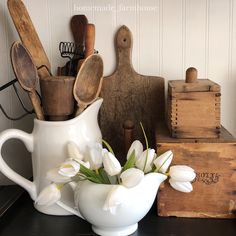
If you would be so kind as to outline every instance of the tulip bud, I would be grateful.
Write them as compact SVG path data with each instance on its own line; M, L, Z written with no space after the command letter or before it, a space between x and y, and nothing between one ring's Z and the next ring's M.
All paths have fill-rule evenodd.
M61 193L58 186L57 185L53 183L54 184L51 184L42 190L39 195L35 201L36 204L41 205L49 206L57 202L61 197Z
M120 177L122 181L122 185L123 185L128 188L131 188L137 185L141 182L144 177L144 172L136 168L131 168L121 173Z
M171 178L175 181L180 182L190 182L194 180L196 176L196 175L193 169L190 167L183 165L177 165L175 166L171 166L170 169L169 174Z
M143 151L143 147L142 143L138 140L135 140L131 145L128 151L127 155L127 159L129 158L133 151L135 151L135 158L138 159L142 153Z
M67 149L68 153L70 159L83 160L83 156L80 152L78 147L77 144L71 141L71 143L70 141L67 145Z
M179 182L174 180L170 178L169 181L170 185L176 190L182 192L188 193L192 191L193 189L192 184L189 182Z
M58 173L62 175L62 176L71 177L75 176L79 171L80 169L80 164L74 161L69 161L62 163L59 169Z
M105 201L103 208L104 211L110 211L111 214L115 215L117 210L117 207L123 203L126 199L127 190L124 186L120 185L114 185L108 194Z
M104 170L111 176L118 175L120 173L122 168L119 162L114 155L110 152L104 152L103 160Z
M96 145L90 145L88 148L88 155L87 160L88 160L90 164L90 168L93 170L98 170L102 165L102 145L98 143L94 144Z
M70 179L72 178L65 176L61 175L57 172L59 172L59 168L55 168L50 170L49 170L46 175L46 178L52 182L57 183L66 183L72 180Z
M154 163L155 167L156 165L157 172L164 173L166 173L168 168L169 168L170 165L173 158L173 154L170 150L166 152L156 158L153 163Z
M142 153L140 157L136 162L135 164L138 169L139 167L139 169L144 171L144 173L150 172L152 169L153 162L155 155L156 157L155 150L153 149L148 149L146 150ZM147 154L148 152L148 156ZM145 164L146 162L146 166ZM145 171L144 169L145 167Z

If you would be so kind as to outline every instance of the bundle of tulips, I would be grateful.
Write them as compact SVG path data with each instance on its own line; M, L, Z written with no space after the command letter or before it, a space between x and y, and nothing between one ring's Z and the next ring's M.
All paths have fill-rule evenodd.
M68 154L69 158L57 168L51 170L47 173L47 177L52 183L41 192L36 200L36 204L48 206L57 202L61 198L61 194L60 190L67 184L71 182L77 182L85 180L88 180L98 184L110 184L114 185L111 191L106 198L103 209L115 213L116 206L120 203L123 196L124 196L126 188L133 188L141 182L145 174L152 172L161 173L168 176L170 185L175 189L182 192L191 192L193 189L191 182L195 179L196 175L193 169L184 165L178 165L169 167L173 158L173 154L172 151L168 151L157 157L155 150L148 147L148 142L144 130L143 130L146 142L146 150L143 150L143 146L140 141L136 140L131 145L127 154L127 160L124 166L122 167L114 154L113 150L107 142L103 141L106 147L104 149L100 143L93 143L87 146L87 152L82 155L79 150L76 144L72 142L68 143Z

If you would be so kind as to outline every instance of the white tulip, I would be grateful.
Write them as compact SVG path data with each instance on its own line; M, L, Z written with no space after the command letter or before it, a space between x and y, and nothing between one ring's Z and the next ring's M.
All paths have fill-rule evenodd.
M130 188L134 187L140 183L144 177L144 172L136 168L132 168L128 169L121 173L120 177L122 181L122 185L123 185L128 188Z
M80 152L79 148L78 148L77 144L71 141L71 142L68 143L67 146L68 155L70 159L83 160L83 156Z
M67 161L63 163L62 163L59 169L58 173L63 176L69 177L73 177L79 172L80 168L80 164L78 162L74 161Z
M179 182L174 180L170 178L169 181L170 185L176 190L182 192L188 193L192 191L193 189L192 184L189 182Z
M169 174L171 178L175 181L180 182L190 182L194 180L196 176L196 175L193 169L190 167L183 165L177 165L175 166L171 166L170 169Z
M41 205L49 206L57 202L61 197L61 193L58 186L57 185L53 183L54 184L51 184L42 190L39 195L35 201L36 204Z
M135 164L138 169L139 167L139 169L144 171L144 173L150 172L152 169L153 161L155 157L156 156L155 151L154 149L149 149L145 150L137 160ZM148 151L148 156L147 154ZM145 165L146 162L146 167ZM145 171L144 169L145 166ZM146 160L147 158L147 162Z
M55 168L50 170L49 170L46 175L46 178L52 182L59 183L66 183L72 180L70 179L72 178L65 176L61 175L58 173L59 169L60 168Z
M157 171L161 173L166 173L171 163L173 158L173 154L172 151L168 150L170 151L168 151L157 157L154 161L155 162L153 162L156 167Z
M89 145L88 148L88 154L87 159L90 164L90 168L93 170L98 170L102 165L102 154L103 156L102 151L103 153L102 149L102 145L99 143L97 143L93 145Z
M122 168L119 162L114 155L110 152L104 152L103 159L103 163L104 169L108 174L108 175L112 176L117 175L121 172Z
M141 155L143 151L143 147L142 143L138 140L135 140L131 145L128 151L127 155L127 159L129 158L133 151L135 151L135 156L137 160Z
M115 215L117 210L117 207L123 203L126 199L127 190L124 186L120 185L114 185L108 194L105 201L103 208L104 211L110 211L111 214Z

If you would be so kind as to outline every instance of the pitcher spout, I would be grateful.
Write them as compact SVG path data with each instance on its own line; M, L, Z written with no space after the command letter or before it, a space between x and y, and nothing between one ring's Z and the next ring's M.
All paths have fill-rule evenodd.
M93 119L97 120L99 110L102 104L103 100L104 99L100 98L98 99L93 103L82 113L80 114L82 115L78 116L84 119L95 118Z

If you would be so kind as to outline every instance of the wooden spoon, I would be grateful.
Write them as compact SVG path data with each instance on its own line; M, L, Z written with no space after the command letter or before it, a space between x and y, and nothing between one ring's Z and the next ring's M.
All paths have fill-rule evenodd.
M22 88L28 92L30 98L35 111L36 115L39 120L44 120L44 115L40 104L40 100L36 92L36 85L38 81L38 79L37 70L29 53L22 43L18 42L16 42L12 45L11 52L11 59L13 68L16 76Z
M76 116L77 116L82 113L85 108L96 100L100 93L103 79L103 63L102 58L98 55L91 55L85 60L80 69L77 75L73 90L74 97L77 102L78 107L79 107L76 112Z

